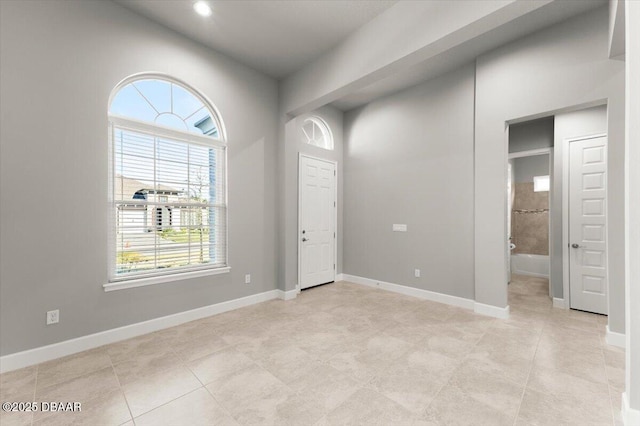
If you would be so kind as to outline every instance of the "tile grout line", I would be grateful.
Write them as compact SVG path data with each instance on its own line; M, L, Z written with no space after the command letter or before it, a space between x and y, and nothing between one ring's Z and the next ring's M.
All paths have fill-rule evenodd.
M204 386L205 391L209 394L212 398L224 412L228 414L230 418L232 418L236 423L240 424L240 423L231 413L211 392L207 387L208 386Z
M244 424L231 413L224 404L215 397L207 387L208 386L203 386L204 388L218 404L233 420L239 424ZM256 361L249 357L248 357L253 364L264 371L272 376L290 391L295 394L296 392L289 385L285 383L273 374L268 370L262 366ZM250 367L247 367L238 371L246 370ZM241 354L243 352L237 351Z
M438 390L432 399L419 416L420 417L424 416L427 412L430 407L437 398L443 389L450 383L456 372L460 366L464 361L467 357L470 352L475 348L480 341L487 333L486 330L474 343L464 356L460 358L456 367L451 374L447 380Z
M135 422L133 414L129 405L129 402L127 398L123 388L120 380L116 372L114 364L112 359L111 356L107 352L107 356L109 360L114 376L115 376L118 383L119 389L121 393L125 400L125 402L131 418L131 420L134 424L135 426Z
M147 414L157 409L175 401L200 389L205 387L202 382L184 362L182 358L175 352L172 346L166 342L171 353L178 359L180 363L178 366L182 366L186 368L196 379L196 380L202 385L184 394L172 399L149 410L141 414L134 418L132 411L131 413L132 419L135 425L135 419ZM159 373L155 373L150 376L152 376ZM126 394L125 397L126 400ZM128 406L128 400L127 403Z
M207 387L210 383L207 386L187 364L181 356L174 351L173 347L170 346L170 348L181 362L186 369L200 382L202 386L192 391L160 406L165 405L193 392L199 389L203 388L226 413L235 421L239 423L239 420L234 416L231 413L211 392ZM226 348L230 348L247 357L253 365L262 369L273 376L272 374L255 360L237 349L236 346L240 343L231 344L225 340L223 336L219 336L224 341L226 346L207 355L197 358L196 360L202 359L222 350ZM280 382L291 391L294 392L288 385L276 377L273 377ZM267 328L258 325L264 332ZM243 370L250 367L247 367L240 370Z
M612 425L615 426L616 422L615 409L612 403L613 390L609 379L609 375L607 371L607 367L606 358L604 354L604 345L601 339L601 345L600 350L605 371L605 377L607 382L607 386L609 397L609 405L611 409L612 421Z
M170 351L179 360L181 365L189 371L196 379L201 385L201 387L205 387L205 385L195 373L187 364L186 360L176 352L172 345L171 345L167 343ZM204 358L204 357L205 356L201 357ZM204 355L207 356L209 355Z
M133 418L134 423L135 423L135 419L150 413L175 401L181 398L191 394L205 387L202 386L197 388L196 388L178 397L159 405L139 415L135 418Z
M213 382L206 384L202 381L192 369L185 363L185 367L191 372L202 385L201 388L203 388L230 417L236 421L236 419L220 401L216 399L214 395L210 391L207 386L213 383ZM236 349L236 345L232 345L225 341L226 346L207 355L202 356L191 362L203 359L209 356L225 349L231 348L240 353L246 356L246 355ZM251 358L247 356L247 357L253 364L258 366L262 368L256 361ZM220 337L224 342L224 338L220 336ZM179 356L178 354L178 358L183 359ZM244 370L244 368L238 371Z
M533 370L537 353L544 329L548 326L548 320L546 320L540 332L539 333L533 358L532 358L528 374L527 373L527 378L524 385L521 398L520 403L516 412L513 425L516 426L520 412L529 381Z

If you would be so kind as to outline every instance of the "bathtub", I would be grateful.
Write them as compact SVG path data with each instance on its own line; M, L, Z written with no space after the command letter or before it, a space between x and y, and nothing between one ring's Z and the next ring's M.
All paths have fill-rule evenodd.
M549 255L521 254L511 254L511 272L515 274L525 275L546 278L549 278Z

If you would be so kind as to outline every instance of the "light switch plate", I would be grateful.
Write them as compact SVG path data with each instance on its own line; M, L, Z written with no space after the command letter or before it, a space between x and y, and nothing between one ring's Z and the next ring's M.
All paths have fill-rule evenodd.
M392 228L394 232L407 232L407 225L405 224L393 224L393 226Z

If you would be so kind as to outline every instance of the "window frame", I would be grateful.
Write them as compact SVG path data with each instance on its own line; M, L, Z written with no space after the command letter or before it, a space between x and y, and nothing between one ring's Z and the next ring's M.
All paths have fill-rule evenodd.
M326 121L322 118L315 115L304 118L300 127L301 131L304 136L306 140L303 142L307 145L314 146L314 147L329 151L335 151L335 143L334 139L333 134L330 127ZM317 126L322 133L324 137L325 141L330 143L330 147L325 146L321 146L313 143L304 129L304 126L309 122L310 122Z
M533 179L534 188L533 189L534 192L549 192L551 187L551 184L550 175L541 175L537 176L534 176ZM538 187L542 185L542 182L545 182L544 187L545 185L546 189L539 189Z
M226 131L217 109L195 89L186 83L167 75L156 73L143 73L133 75L121 81L113 90L110 97L108 107L108 207L108 281L103 285L104 291L110 291L176 281L205 276L221 274L230 272L228 246L228 157ZM160 271L156 269L146 274L138 274L130 276L120 276L116 273L117 257L117 234L115 208L116 203L114 190L115 164L115 156L114 131L116 127L122 129L151 135L187 144L218 148L225 152L221 164L224 168L224 197L223 204L225 208L224 230L225 248L225 261L223 266L197 265ZM209 110L218 130L218 137L179 130L162 125L126 117L109 112L112 101L123 87L140 80L155 80L172 83L180 86L202 102L205 107Z

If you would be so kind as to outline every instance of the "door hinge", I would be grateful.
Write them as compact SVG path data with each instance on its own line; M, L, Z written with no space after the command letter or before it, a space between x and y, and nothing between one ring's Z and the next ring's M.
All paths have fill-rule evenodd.
M334 231L334 240L336 237L336 233Z
M336 170L334 170L334 176L336 176Z
M334 207L336 207L336 202L334 200Z
M335 263L334 262L334 264L333 266L335 271L336 267Z

